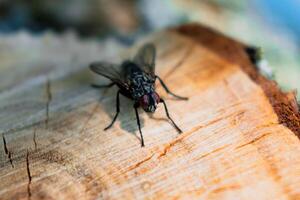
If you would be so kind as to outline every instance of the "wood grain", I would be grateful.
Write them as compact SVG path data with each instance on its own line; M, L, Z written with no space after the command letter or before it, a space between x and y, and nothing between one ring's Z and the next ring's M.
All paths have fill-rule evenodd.
M115 111L115 102L116 88L105 90L96 90L89 87L89 83L94 82L103 83L105 80L92 74L86 67L90 61L97 59L111 60L119 54L128 55L135 51L136 47L122 53L122 47L115 44L113 52L109 44L100 44L95 47L93 43L84 43L73 41L86 50L90 48L96 51L84 57L86 51L81 50L82 55L72 62L55 51L55 46L49 47L52 53L60 58L53 63L56 67L38 67L39 62L50 65L49 60L40 58L38 63L31 59L28 68L42 77L40 81L35 80L40 76L29 74L16 81L1 80L2 85L0 97L1 125L3 141L0 156L0 199L300 199L300 143L297 137L297 111L293 110L286 114L286 123L282 124L280 113L274 109L274 103L263 84L270 83L267 79L257 81L254 76L255 69L243 49L235 42L215 32L207 35L206 29L198 25L191 25L154 34L139 43L152 40L158 48L157 72L175 93L189 97L189 101L179 101L167 96L158 83L157 90L166 99L172 117L184 131L180 136L167 120L162 105L152 117L141 112L143 132L146 146L141 149L132 102L121 97L121 114L112 129L106 131L102 130L111 120ZM8 76L16 77L15 73L27 70L14 67L12 61L2 65L13 68ZM283 98L285 94L275 87L273 91ZM0 71L8 71L9 67L1 67ZM31 83L22 87L16 84L25 83ZM0 52L2 56L8 53L4 50ZM23 62L20 56L18 66ZM70 66L73 62L77 69ZM62 39L61 46L66 45ZM7 46L14 44L8 41ZM27 51L38 51L34 48ZM52 72L58 69L61 73ZM292 101L290 96L288 104Z

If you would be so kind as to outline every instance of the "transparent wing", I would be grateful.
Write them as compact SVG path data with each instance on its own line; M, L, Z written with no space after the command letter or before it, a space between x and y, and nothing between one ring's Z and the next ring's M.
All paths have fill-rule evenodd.
M90 69L94 72L107 78L114 82L124 86L128 86L127 85L123 79L121 73L120 66L118 65L106 62L95 62L90 65Z
M140 48L137 53L133 60L141 69L150 74L155 75L155 63L156 51L155 46L151 43L147 43Z

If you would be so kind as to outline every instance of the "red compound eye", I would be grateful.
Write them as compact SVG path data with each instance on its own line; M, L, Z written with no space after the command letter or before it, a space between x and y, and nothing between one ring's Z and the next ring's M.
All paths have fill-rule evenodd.
M148 95L143 95L140 99L140 101L139 102L142 107L145 108L148 106L149 102L149 100Z
M160 98L158 94L155 92L152 94L152 96L155 100L157 104L160 102Z

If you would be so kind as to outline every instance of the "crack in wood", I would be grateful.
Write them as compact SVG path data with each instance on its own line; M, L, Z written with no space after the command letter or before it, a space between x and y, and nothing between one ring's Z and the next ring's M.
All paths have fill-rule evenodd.
M2 135L4 147L5 154L8 154L8 149L6 144L6 140L5 139L4 134Z
M259 145L254 147L259 151L257 152L262 152L261 154L263 158L269 166L269 170L270 174L272 174L274 181L278 181L282 179L281 175L278 172L278 167L277 167L272 164L272 160L270 160L270 155L269 157L268 152L266 156L265 153L267 152L263 150L260 150L260 145L258 144ZM253 139L249 142L247 142L244 144L238 146L234 149L239 149L252 144L255 145L255 143L266 137L267 137L273 133L275 132L267 132ZM255 127L254 130L255 131L259 129L273 126L278 125L280 125L277 123L271 123L267 124ZM287 185L283 183L279 183L282 188L283 188L284 192L288 194L290 192ZM254 131L250 131L245 134L253 133L252 132Z
M34 150L35 149L36 151L37 147L36 136L36 129L35 127L33 134Z
M169 152L171 148L177 144L178 143L182 141L185 137L181 137L176 139L175 140L170 143L169 143L165 146L163 152L158 155L158 159L159 159L167 154L167 152Z
M227 186L220 187L212 190L211 193L221 193L225 191L228 191L240 189L242 187L239 185L225 185Z
M137 168L143 164L144 163L150 160L151 158L152 160L152 157L156 154L152 154L152 155L146 158L141 161L138 162L132 166L129 167L128 170L129 171L133 170Z
M170 48L164 51L160 54L157 56L158 61L159 60L165 58L174 53L174 51L175 51L183 46L181 45L183 44L176 44L170 47L173 47L171 48Z
M224 80L224 84L230 93L231 93L233 97L239 101L241 101L241 99L240 98L232 88L230 85L230 84L226 78L224 78L223 82Z
M26 160L26 165L28 180L27 189L28 199L32 198L31 197L31 182L32 178L29 165L29 152L27 149Z
M12 154L10 150L8 153L8 158L12 167L13 169L14 167L12 159Z
M4 134L2 134L3 141L4 147L4 151L7 156L7 158L8 158L10 163L12 167L13 169L14 167L12 159L12 152L8 150L7 144L6 141Z
M166 155L169 150L178 143L180 142L189 135L201 129L211 125L219 121L220 121L225 118L229 118L233 116L240 115L240 114L246 112L244 111L240 111L242 112L230 114L224 117L221 117L217 119L211 121L204 125L200 125L195 127L191 130L182 134L183 135L179 137L170 143L166 145L163 152L160 154L159 154L158 158L162 158L161 157Z
M266 133L256 138L255 138L249 142L246 143L238 146L235 148L238 149L248 145L253 144L263 138L273 133L269 132L267 133Z
M227 116L219 118L215 120L213 120L204 125L200 125L187 132L185 132L180 136L176 138L176 139L165 146L163 151L158 155L157 159L159 159L167 154L170 150L173 147L178 143L182 141L183 139L187 137L191 134L201 129L211 125L225 118L229 118L236 115L235 112L234 114L230 114ZM144 163L152 159L152 157L156 154L152 154L152 155L135 164L128 169L129 171L137 168L143 164ZM203 155L203 156L200 157L203 158L209 155L225 148L230 145L225 145L213 151ZM240 113L236 114L239 115ZM244 112L243 110L242 112Z
M90 114L88 118L84 124L83 127L80 132L80 135L85 132L85 130L89 122L94 115L94 114L96 111L98 107L98 102L97 105L93 108L91 113Z
M154 157L155 153L150 156L146 158L141 161L140 161L132 166L128 168L128 172L129 171L133 170L139 167L146 162L150 160ZM169 150L169 149L180 141L182 141L183 138L178 139L180 140L176 140L167 146L162 153L158 155L157 159L160 159L161 157L166 155L166 154ZM222 150L231 145L227 144L214 150L210 152L204 154L198 158L198 160L202 159L212 154Z
M187 50L185 52L181 59L177 62L175 66L171 68L169 72L168 71L164 77L164 79L166 79L174 73L179 67L183 65L183 64L188 58L191 54L192 53L195 46L194 45L192 46Z
M223 146L213 150L213 151L206 153L200 156L197 160L203 159L204 158L212 154L222 150L231 145L227 144Z
M24 130L28 128L28 129L34 126L37 126L42 124L42 122L43 124L45 120L43 119L41 120L40 120L36 122L25 125L20 126L9 129L4 130L3 133L3 134L7 135L5 134L9 134L13 132L16 132Z
M45 122L46 128L48 128L49 114L49 109L50 103L52 99L51 86L51 82L49 78L47 78L46 85L46 94L47 98L46 105L46 117Z

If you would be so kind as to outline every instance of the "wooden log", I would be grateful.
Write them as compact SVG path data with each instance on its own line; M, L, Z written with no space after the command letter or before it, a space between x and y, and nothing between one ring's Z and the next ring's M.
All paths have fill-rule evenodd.
M132 102L121 97L121 113L115 125L108 132L102 129L110 122L115 111L115 99L116 89L98 91L89 87L89 83L94 82L102 83L106 81L90 72L86 66L93 60L99 59L114 60L121 54L122 46L107 44L81 43L77 41L78 52L72 48L72 52L59 48L71 42L62 40L55 45L46 46L47 58L27 61L27 67L19 68L28 57L18 56L18 63L13 59L2 59L1 78L0 110L1 110L2 151L0 155L0 199L244 199L300 199L300 140L300 120L297 102L293 93L283 93L274 83L260 75L245 50L246 46L200 25L191 24L154 34L139 43L150 41L155 43L158 51L156 71L174 92L189 97L189 101L179 101L167 96L161 86L157 85L158 92L166 99L171 115L184 131L180 136L166 119L163 108L161 105L153 116L142 114L142 126L146 146L141 149ZM0 55L4 57L15 43L11 41L1 45ZM45 45L41 37L34 47L32 42L25 45L28 52L39 51L38 44ZM135 47L122 55L130 55L137 49ZM24 74L19 79L17 74Z

